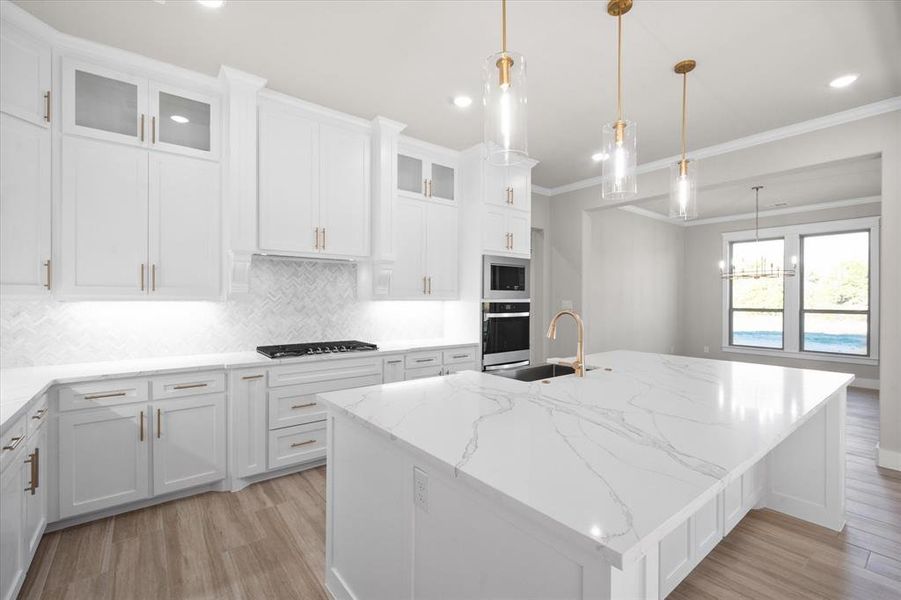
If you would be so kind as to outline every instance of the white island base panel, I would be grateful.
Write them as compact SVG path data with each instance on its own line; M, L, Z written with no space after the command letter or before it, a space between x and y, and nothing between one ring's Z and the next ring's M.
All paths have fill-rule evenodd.
M846 395L844 386L824 402L806 421L768 453L731 474L646 543L644 552L617 568L599 550L573 543L564 526L470 479L447 464L414 449L364 421L332 407L329 413L327 515L327 589L337 600L468 599L659 599L668 595L751 509L766 507L839 531L844 525L844 422Z

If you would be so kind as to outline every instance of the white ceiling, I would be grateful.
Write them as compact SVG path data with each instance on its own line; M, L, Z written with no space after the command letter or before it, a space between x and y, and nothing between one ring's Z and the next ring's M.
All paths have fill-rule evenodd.
M227 1L223 9L209 10L192 1L70 1L17 1L20 5L59 30L213 75L223 63L267 78L273 89L368 119L377 114L408 123L407 134L460 150L481 141L480 102L461 112L449 103L457 92L479 97L482 61L499 48L500 1L313 2ZM681 85L671 66L682 58L694 57L699 65L689 80L689 148L707 146L901 94L901 1L786 0L779 2L733 0L729 2L638 0L624 20L625 115L638 123L640 163L674 155L678 150ZM513 1L508 4L510 49L524 53L528 61L530 155L542 162L534 172L534 184L551 187L598 175L601 168L589 158L600 147L600 125L615 115L615 20L606 14L604 1ZM826 85L837 74L861 72L861 79L849 89L833 90Z
M737 181L724 185L699 189L698 197L699 218L704 219L746 214L752 214L755 209L754 193L750 187L757 185L765 186L760 192L760 211L766 211L790 209L817 204L877 197L881 195L881 159L877 155L858 158L819 165L813 168L773 174L747 181ZM635 204L640 208L664 216L668 216L668 199L664 197Z

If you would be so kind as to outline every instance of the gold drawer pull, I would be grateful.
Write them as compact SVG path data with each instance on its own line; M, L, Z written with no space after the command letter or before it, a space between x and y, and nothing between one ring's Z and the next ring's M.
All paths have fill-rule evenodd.
M139 422L139 441L144 442L144 411L140 411Z
M459 354L455 355L452 355L453 360L454 359L458 359L467 358L470 356L467 354Z
M426 358L422 359L416 359L415 362L418 363L424 363L433 362L437 359L431 358Z
M398 364L404 362L401 360L390 360L386 362L388 363L386 364Z
M292 448L297 447L303 446L314 443L317 441L315 440L306 440L308 441L292 443L291 446Z
M127 392L113 392L115 393L100 394L88 395L84 396L84 400L90 400L107 398L118 397L122 397L126 396Z
M180 384L173 386L173 389L177 390L198 388L207 387L208 383L195 383L191 384Z
M263 378L264 374L255 374L257 375L242 376L242 380L252 380L259 379Z
M160 439L161 435L161 409L157 409L157 426L156 435L157 439Z
M34 452L28 455L28 458L23 462L30 465L30 476L29 487L25 488L24 491L29 492L33 496L36 490L39 486L39 448L35 448Z
M290 407L293 409L300 409L309 407L314 406L318 403L314 402L310 402L305 404L293 405Z
M31 417L34 420L40 420L45 416L48 411L47 407L39 410L36 414Z
M17 436L10 439L10 444L2 447L2 449L11 451L16 449L21 443L25 436Z

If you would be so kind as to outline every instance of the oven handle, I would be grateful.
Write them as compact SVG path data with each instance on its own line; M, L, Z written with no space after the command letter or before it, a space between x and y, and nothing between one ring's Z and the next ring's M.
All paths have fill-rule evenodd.
M517 313L484 313L484 319L487 320L491 318L504 318L525 317L529 317L531 313L527 312L521 312Z
M501 365L484 366L484 371L489 371L504 370L511 369L523 366L528 366L531 362L528 360L518 362Z

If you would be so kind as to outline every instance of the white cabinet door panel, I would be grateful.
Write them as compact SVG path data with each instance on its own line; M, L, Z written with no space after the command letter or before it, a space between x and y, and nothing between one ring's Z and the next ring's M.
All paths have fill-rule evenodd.
M59 414L59 506L61 519L144 499L150 496L149 479L149 462L150 433L146 405L125 405L100 409Z
M0 600L12 600L20 578L24 576L24 497L23 490L25 486L22 467L18 464L12 464L0 475Z
M321 250L328 255L363 257L369 255L369 215L370 211L369 146L369 135L333 126L322 124L319 128L319 178L320 186L319 203L320 225L323 229Z
M484 198L486 203L498 206L508 206L508 194L507 190L508 186L505 167L492 165L485 163L483 168L485 169L485 194Z
M531 210L531 203L530 168L516 167L507 167L507 186L511 189L510 194L510 207L522 210Z
M426 241L426 218L427 204L421 200L398 197L395 218L397 235L396 242L396 256L390 281L390 296L396 298L424 298L426 289L426 259L425 255Z
M220 119L218 99L210 96L154 83L150 87L150 112L152 116L150 138L151 148L198 157L216 159L219 155L219 127Z
M0 111L46 128L50 122L45 118L47 105L45 95L50 91L51 81L51 51L49 46L33 38L4 22L0 26Z
M220 175L218 163L195 158L163 153L151 153L149 170L150 226L150 288L152 297L217 298L220 290Z
M507 228L511 235L511 253L529 258L531 247L530 214L526 212L516 211L508 211L507 216Z
M147 243L148 227L147 184L148 154L146 150L76 137L68 137L63 140L61 221L61 272L58 279L63 294L74 296L144 296L147 292ZM142 265L146 273L142 280Z
M452 299L458 297L458 246L457 207L440 204L430 204L427 211L427 273L429 278L428 287L428 297L432 299Z
M482 225L483 237L483 248L485 252L494 253L502 253L509 252L508 246L509 242L507 226L506 214L504 210L499 208L485 208L483 215L483 221Z
M266 455L268 439L266 372L255 370L232 371L229 384L230 394L229 399L232 418L230 423L231 455L234 461L234 470L238 477L251 476L266 470Z
M318 154L318 124L313 120L289 111L263 106L259 113L259 208L260 246L262 250L297 252L316 252L318 244L316 230L319 225L318 202L319 191Z
M225 395L221 393L154 403L152 407L154 416L153 437L153 494L159 495L219 480L225 477L226 453L226 432Z
M0 114L0 289L4 293L39 294L47 290L49 271L46 262L50 259L51 209L50 130L4 114Z
M29 445L26 451L34 464L28 463L25 470L26 488L30 491L25 491L25 548L26 556L32 556L40 542L47 520L47 470L48 444L47 426L43 426L29 438Z

